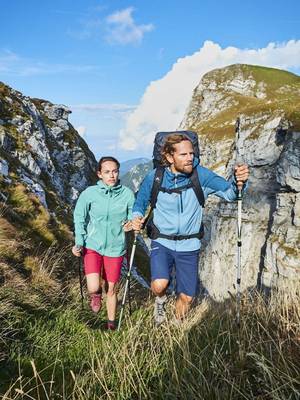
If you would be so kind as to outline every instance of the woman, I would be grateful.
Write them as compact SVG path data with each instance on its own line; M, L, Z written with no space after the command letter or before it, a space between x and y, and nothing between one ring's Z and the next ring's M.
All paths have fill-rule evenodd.
M101 309L102 295L102 277L105 282L107 299L107 314L108 318L107 329L114 330L116 327L115 322L117 303L116 285L120 277L123 258L125 251L125 232L131 230L132 209L134 201L134 195L132 191L119 183L119 163L114 157L103 157L99 160L97 175L99 179L96 185L89 187L82 192L78 199L74 212L75 236L75 245L72 249L72 253L79 258L83 254L87 288L91 299L90 304L92 311L97 312Z

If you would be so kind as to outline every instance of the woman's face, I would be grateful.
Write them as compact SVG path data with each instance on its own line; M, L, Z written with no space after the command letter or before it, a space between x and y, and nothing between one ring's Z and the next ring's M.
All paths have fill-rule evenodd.
M101 171L98 171L97 174L100 179L102 179L103 183L109 186L113 186L117 184L119 177L119 170L117 164L113 161L106 161L102 163L101 167Z

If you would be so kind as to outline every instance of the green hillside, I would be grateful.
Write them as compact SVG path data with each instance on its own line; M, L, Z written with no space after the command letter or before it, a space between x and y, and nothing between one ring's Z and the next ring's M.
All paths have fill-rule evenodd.
M210 119L205 121L197 120L188 128L196 130L201 135L207 136L211 140L217 141L226 138L234 138L235 133L234 128L234 124L237 117L241 114L246 117L273 116L281 116L290 121L291 125L290 128L296 131L300 131L300 77L292 73L286 71L265 67L235 64L226 68L218 69L212 71L206 74L202 79L203 83L215 81L217 85L216 91L227 97L231 104L224 110L216 114ZM254 95L247 96L228 90L224 91L223 85L238 75L241 74L245 79L250 78L255 80L255 85L252 89L254 93L263 91L265 94L265 98L259 98ZM192 97L195 104L202 102L202 97L198 98L196 94Z

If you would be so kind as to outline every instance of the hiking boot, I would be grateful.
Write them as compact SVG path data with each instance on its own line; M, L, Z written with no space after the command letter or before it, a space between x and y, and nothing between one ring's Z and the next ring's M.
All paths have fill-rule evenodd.
M90 305L91 308L94 313L98 313L100 311L102 303L102 298L101 294L91 294L91 298Z
M165 304L167 299L167 295L160 297L157 296L155 299L154 308L154 319L157 327L158 326L160 325L165 321L166 317Z

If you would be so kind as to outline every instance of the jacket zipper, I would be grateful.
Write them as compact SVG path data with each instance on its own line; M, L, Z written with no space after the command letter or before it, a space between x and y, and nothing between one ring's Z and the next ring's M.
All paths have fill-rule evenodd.
M178 221L177 234L179 233L180 225L180 212L177 213L178 217ZM177 188L177 176L175 176L174 185L175 183L175 188ZM180 211L180 204L178 204L178 200L180 200L178 196L177 197L178 211Z
M106 224L105 239L105 243L103 251L103 256L107 245L107 241L108 227L108 221L109 209L111 196L111 192L109 190L109 196L107 208L106 217Z

